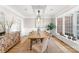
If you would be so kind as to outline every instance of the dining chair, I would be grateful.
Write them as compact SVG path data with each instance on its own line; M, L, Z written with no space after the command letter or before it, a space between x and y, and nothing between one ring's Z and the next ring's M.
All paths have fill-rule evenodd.
M47 38L46 40L45 38L41 44L40 42L32 46L32 49L39 53L44 53L46 51L47 53L46 49L47 51L49 39Z

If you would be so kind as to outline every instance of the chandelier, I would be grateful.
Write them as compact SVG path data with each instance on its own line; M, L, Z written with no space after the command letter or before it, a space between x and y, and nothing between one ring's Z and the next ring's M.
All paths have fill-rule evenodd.
M39 23L41 19L40 12L40 10L38 10L37 20L38 22Z
M37 19L37 32L39 35L40 37L40 26L41 22L40 24L41 21L40 10L38 10Z
M40 10L39 9L37 14L36 21L36 27L38 27L39 29L41 22Z

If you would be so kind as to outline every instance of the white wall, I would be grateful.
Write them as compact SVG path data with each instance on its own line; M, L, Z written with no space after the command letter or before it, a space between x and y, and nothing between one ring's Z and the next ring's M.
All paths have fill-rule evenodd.
M35 26L35 22L36 18L31 17L29 18L25 18L15 11L7 6L0 6L0 12L4 13L5 20L12 21L10 20L14 20L15 23L13 24L11 30L10 29L11 32L19 30L20 31L21 29L21 35L23 36L24 35L28 35L28 33L34 30L38 30L37 29ZM42 30L45 30L46 29L46 25L50 23L51 21L51 19L49 18L42 18L43 21L41 22L43 22L41 26L44 26L40 29ZM20 25L18 26L18 23L20 23ZM0 18L0 20L1 20L1 19ZM22 22L20 22L20 21L21 21ZM6 27L7 29L7 26ZM20 26L20 29L19 27Z
M32 31L36 31L37 29L35 25L35 22L36 18L25 18L24 20L23 18L22 25L22 35L28 35L28 33ZM42 30L45 30L47 25L51 22L51 19L49 18L44 18L42 19L43 21L41 26L44 26L40 29Z
M10 31L12 32L15 31L20 31L21 30L20 26L21 28L20 24L21 25L20 23L23 18L24 17L20 17L22 16L17 13L18 12L13 11L13 9L8 8L10 7L4 6L0 6L0 13L3 13L4 15L5 23L4 21L5 25L7 22L5 21L9 21L10 24L10 21L14 21L14 24L12 26ZM7 25L6 24L6 29L7 29ZM0 20L2 20L1 18ZM7 30L6 30L6 31L7 31Z

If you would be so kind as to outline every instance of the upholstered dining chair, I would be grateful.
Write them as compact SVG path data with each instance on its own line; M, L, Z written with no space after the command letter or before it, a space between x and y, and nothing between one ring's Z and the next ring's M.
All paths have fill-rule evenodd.
M39 53L44 53L46 51L47 52L48 45L49 39L47 38L48 39L44 39L42 43L38 43L33 45L32 48L34 50Z

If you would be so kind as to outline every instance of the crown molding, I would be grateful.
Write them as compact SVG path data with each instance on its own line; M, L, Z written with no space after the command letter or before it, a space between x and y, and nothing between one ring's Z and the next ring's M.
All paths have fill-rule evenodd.
M7 5L2 5L1 7L5 8L6 9L7 9L12 12L18 16L22 18L25 18L23 15L13 9Z

